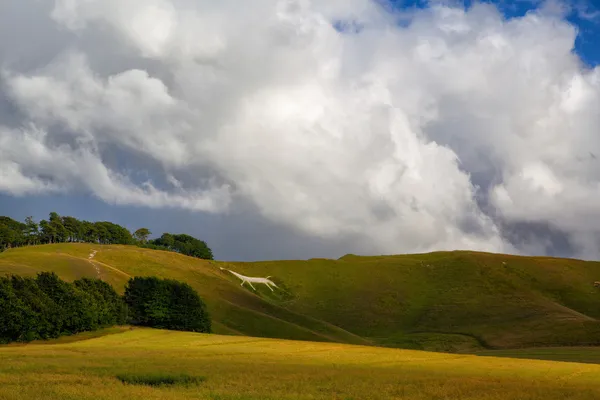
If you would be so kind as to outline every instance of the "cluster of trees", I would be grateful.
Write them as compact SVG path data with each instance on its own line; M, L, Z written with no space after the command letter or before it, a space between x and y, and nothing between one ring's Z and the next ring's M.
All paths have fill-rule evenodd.
M186 283L168 279L160 279L156 277L135 277L130 280L126 288L124 298L130 312L130 320L132 324L166 329L199 332L211 332L211 321L205 305L193 288Z
M101 280L84 278L70 283L61 280L55 273L43 272L35 278L26 278L15 276L0 278L0 342L26 341L55 338L61 336L99 329L103 327L126 323L128 314L126 304L110 285Z
M108 221L94 222L82 221L70 216L60 216L55 212L51 212L48 220L43 220L36 224L32 217L27 217L24 223L17 221L5 216L0 216L0 247L15 247L40 244L72 242L83 242L105 244L134 244L134 237L126 228Z
M113 244L134 245L171 251L195 257L207 259L213 259L212 251L205 242L185 234L175 234L165 233L159 238L152 240L147 240L151 233L147 228L141 228L132 233L124 227L107 221L94 222L82 221L70 216L61 216L55 212L49 213L49 219L36 223L32 217L27 217L23 223L4 216L0 216L0 251L7 248L41 244L72 242L81 242L103 244Z
M186 283L152 277L134 277L129 280L124 296L119 296L108 283L98 279L82 278L71 283L61 280L54 272L44 272L31 279L17 276L0 277L0 343L23 342L40 339L48 339L126 323L166 329L211 333L211 322L205 304L196 292Z
M159 238L148 241L140 245L143 247L177 252L186 255L199 258L211 260L213 259L213 255L212 251L205 242L185 234L177 234L165 233Z

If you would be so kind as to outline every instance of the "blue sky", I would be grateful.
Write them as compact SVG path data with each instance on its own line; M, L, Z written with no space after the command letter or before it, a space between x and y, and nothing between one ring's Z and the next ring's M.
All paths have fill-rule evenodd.
M600 258L600 228L588 222L600 219L600 208L585 199L597 199L600 180L595 154L600 154L599 73L600 57L600 2L579 0L568 3L567 20L578 28L574 50L586 67L576 66L568 52L570 33L546 19L539 27L560 41L556 47L528 25L497 38L505 47L488 59L495 45L479 47L470 36L458 45L442 35L434 18L424 18L417 27L390 25L397 35L387 35L378 10L367 15L383 27L339 40L312 17L334 12L351 20L358 10L370 9L360 0L341 2L314 1L285 10L266 0L250 12L239 9L234 0L215 2L210 14L205 12L206 3L170 0L174 8L158 12L143 0L129 0L135 7L111 0L114 8L104 6L108 0L70 1L7 0L0 2L0 66L12 72L0 75L0 213L21 220L30 215L39 221L53 211L82 219L112 221L133 230L146 226L157 236L164 232L187 233L207 241L218 259L243 260L338 257L347 253L376 254L459 248ZM501 1L494 3L508 20L554 3L531 0ZM392 9L423 9L439 3L470 9L473 1L435 0L431 1L392 1ZM174 14L184 25L191 14L215 16L215 21L173 28ZM207 176L232 185L224 196L208 184ZM537 43L536 64L515 62L530 57L529 40ZM41 194L54 185L67 188L60 194ZM445 62L440 55L455 51L460 56ZM436 32L430 43L420 41L429 31ZM239 29L252 29L253 35L239 35ZM219 207L228 201L232 206L225 212ZM190 42L190 36L209 39ZM340 63L338 75L329 73ZM563 159L556 149L567 151ZM143 184L151 179L151 191Z
M567 19L578 28L579 33L575 42L575 50L577 53L588 66L595 66L600 64L600 8L598 2L594 1L584 0L573 4L572 9L568 14ZM502 10L506 18L510 18L519 17L534 9L538 6L535 2L520 0L518 1L501 1L497 3L500 10Z
M576 26L579 31L575 44L575 50L587 66L593 67L600 64L600 1L594 0L582 0L580 1L561 2L571 8L568 13L567 20ZM495 4L507 19L524 16L527 12L535 10L544 4L541 0L500 0L498 1L489 0L480 2ZM424 8L436 3L436 1L410 0L391 0L392 4L400 9L413 7ZM453 4L462 4L466 10L475 2L471 0L465 0L461 2L457 1L447 2Z

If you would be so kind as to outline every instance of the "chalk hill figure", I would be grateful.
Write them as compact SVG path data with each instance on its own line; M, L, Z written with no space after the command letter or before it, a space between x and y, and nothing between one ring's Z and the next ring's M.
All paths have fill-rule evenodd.
M272 276L267 276L266 278L256 277L251 277L245 276L230 270L220 267L221 271L222 270L228 271L237 277L242 280L241 285L239 286L243 286L243 284L247 282L256 292L256 288L252 285L252 282L257 283L262 283L264 284L273 292L271 285L274 287L278 287L276 284L269 279Z

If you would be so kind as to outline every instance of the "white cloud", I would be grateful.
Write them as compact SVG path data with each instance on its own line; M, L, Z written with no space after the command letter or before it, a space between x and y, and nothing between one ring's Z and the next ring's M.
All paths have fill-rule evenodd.
M58 188L50 183L31 177L25 176L21 170L20 165L12 161L2 160L4 161L0 161L0 191L4 192L8 192L14 195L20 196L28 194L37 193L58 191Z
M597 5L594 5L594 2L587 0L581 0L576 3L574 7L578 17L585 20L592 22L600 22L600 11Z
M182 207L194 210L210 212L226 211L230 201L228 186L215 186L201 190L170 192L159 190L150 182L145 182L141 185L135 185L125 176L107 168L100 157L91 147L84 145L76 149L64 144L54 146L48 142L48 132L30 125L25 129L13 130L0 128L0 190L17 195L22 195L47 191L54 192L66 191L83 188L108 203L142 205L150 207Z
M2 129L0 190L14 194L56 189L88 190L107 202L223 212L237 200L251 202L265 218L323 238L351 236L364 238L365 247L381 253L461 248L498 251L519 251L504 239L495 221L483 212L477 198L487 199L496 219L547 223L570 234L582 253L595 254L588 239L599 232L590 221L600 213L596 203L600 175L595 156L599 154L600 69L584 70L572 50L576 32L556 11L558 1L522 18L505 21L493 6L477 4L468 11L442 4L411 12L411 24L403 27L393 23L396 17L369 1L260 0L247 7L232 1L153 0L143 1L57 0L51 18L78 39L90 34L114 46L113 59L95 63L94 47L67 45L54 61L23 72L10 67L4 74L8 95L26 117L23 126L36 125L38 137L24 130ZM113 146L130 155L150 160L160 166L151 178L166 185L137 183L127 171L108 166L105 152ZM333 20L351 20L363 29L345 34L333 29ZM474 184L473 175L484 182L480 189ZM194 178L212 173L213 181Z

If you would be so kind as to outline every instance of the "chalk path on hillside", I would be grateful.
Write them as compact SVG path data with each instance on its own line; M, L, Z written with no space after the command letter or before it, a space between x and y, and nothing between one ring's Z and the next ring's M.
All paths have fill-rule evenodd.
M100 270L97 264L96 264L92 261L97 252L97 250L93 250L89 255L88 257L88 261L93 265L96 271L98 278L100 275Z
M50 255L54 255L58 254L58 255L71 258L82 261L82 260L86 260L97 268L100 269L96 266L102 266L107 269L109 269L127 278L131 278L132 276L125 272L117 268L103 262L94 259L89 257L86 259L85 258L64 252L46 252L42 254Z

